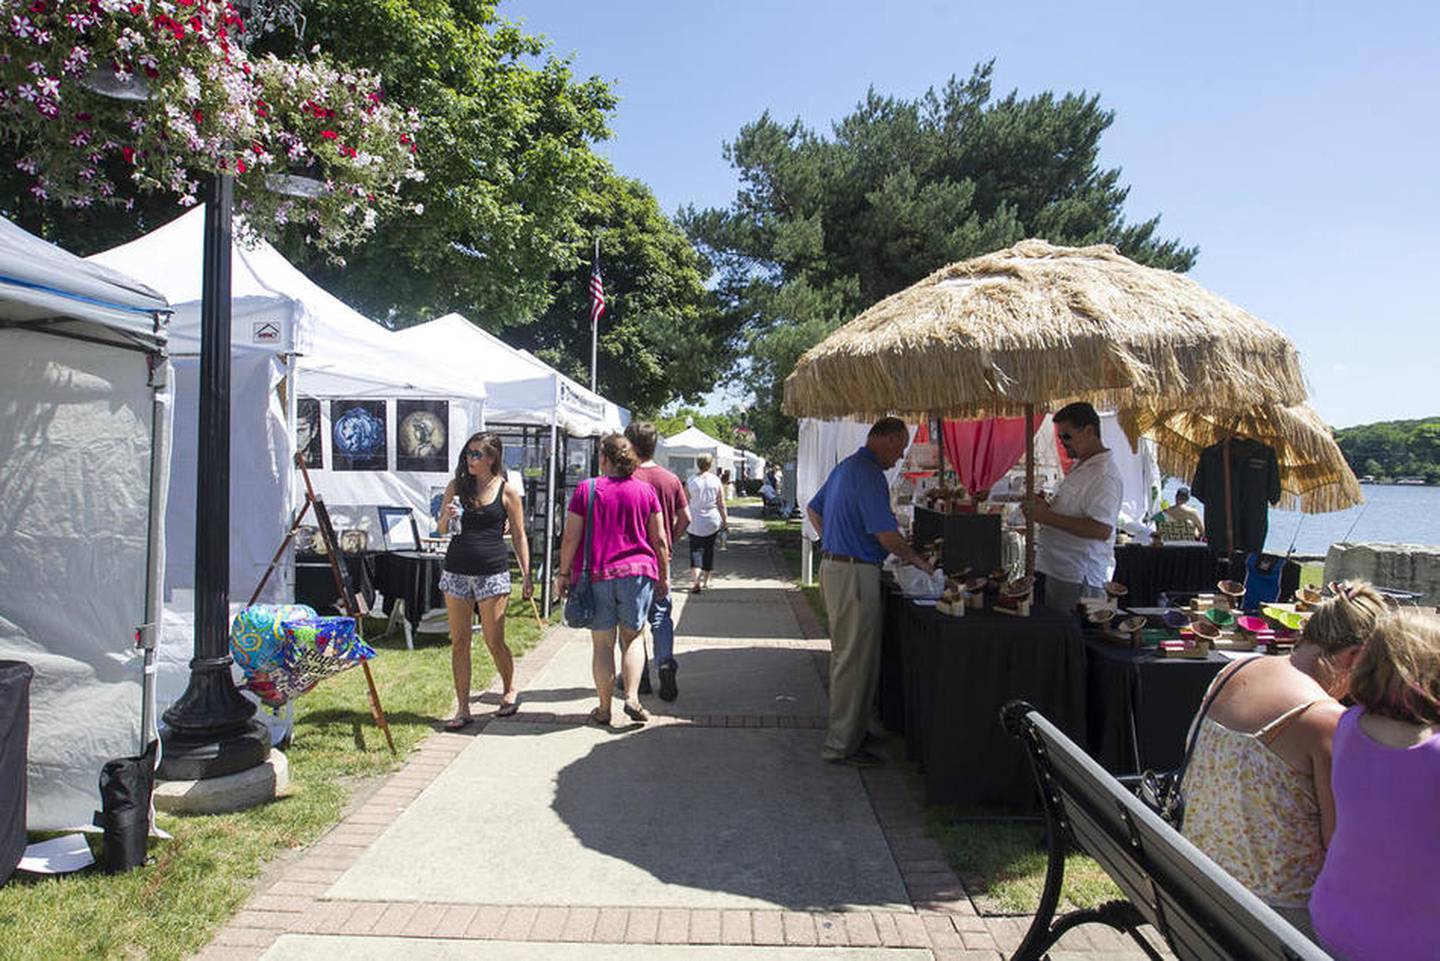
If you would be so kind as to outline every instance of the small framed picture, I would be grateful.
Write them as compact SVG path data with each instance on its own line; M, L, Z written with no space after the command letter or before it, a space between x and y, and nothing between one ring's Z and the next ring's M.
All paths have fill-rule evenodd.
M402 506L378 506L377 511L385 550L418 550L421 546L419 530L410 507Z

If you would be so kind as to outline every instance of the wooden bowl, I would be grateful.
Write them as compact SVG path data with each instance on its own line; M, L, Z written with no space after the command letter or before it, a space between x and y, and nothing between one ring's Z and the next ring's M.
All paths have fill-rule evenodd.
M1103 626L1108 625L1115 616L1115 610L1108 608L1102 608L1090 612L1087 617L1090 623Z
M1311 586L1305 586L1300 588L1296 593L1296 600L1312 606L1320 603L1323 598L1321 591Z
M1126 634L1132 634L1144 628L1148 618L1142 615L1133 615L1122 620L1114 627L1118 632Z
M1114 581L1105 583L1104 588L1107 596L1115 598L1123 597L1128 594L1128 589L1125 585Z
M1220 592L1228 597L1235 598L1242 598L1245 593L1245 587L1243 583L1232 580L1223 580L1217 584L1217 588Z
M985 590L990 582L988 577L970 577L964 584L966 591L973 593L979 592Z
M1221 628L1210 620L1202 618L1191 621L1190 628L1196 638L1211 641L1218 639L1221 633Z

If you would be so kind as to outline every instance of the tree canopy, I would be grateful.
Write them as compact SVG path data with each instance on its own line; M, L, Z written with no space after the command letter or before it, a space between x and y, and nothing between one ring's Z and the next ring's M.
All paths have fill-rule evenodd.
M783 382L802 352L871 304L923 278L938 267L1037 236L1061 244L1111 243L1140 263L1182 271L1192 266L1198 250L1156 236L1158 216L1131 225L1122 213L1128 191L1118 170L1100 166L1099 139L1114 117L1095 96L1084 93L992 96L992 63L978 65L967 80L952 78L941 88L909 101L869 91L852 113L834 123L828 138L795 121L784 125L766 114L744 127L724 151L740 177L741 189L728 209L682 210L681 223L718 268L717 296L730 324L744 333L747 360L741 372L757 401L750 417L764 447L794 433L794 423L779 412Z
M1405 420L1381 422L1340 429L1335 432L1336 441L1352 470L1359 476L1369 476L1379 480L1390 480L1401 477L1421 477L1429 484L1440 484L1440 417L1415 420Z

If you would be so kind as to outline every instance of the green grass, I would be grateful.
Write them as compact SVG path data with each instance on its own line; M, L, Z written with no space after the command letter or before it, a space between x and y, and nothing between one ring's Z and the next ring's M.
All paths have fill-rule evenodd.
M783 520L767 518L764 522L767 532L781 553L786 575L797 581L800 568L802 528L800 519ZM820 589L818 585L799 585L807 603L822 627L828 630L828 615Z
M953 809L931 807L926 810L929 832L941 845L950 864L980 911L986 914L1033 914L1038 906L1047 867L1046 833L1043 822L961 819ZM1094 907L1104 902L1122 897L1120 890L1093 858L1073 853L1067 856L1061 911Z
M179 817L161 814L157 823L175 839L150 842L153 864L109 878L93 869L66 877L41 879L17 873L0 891L0 956L21 961L61 958L182 959L197 951L246 900L267 863L286 852L309 845L341 818L354 791L397 768L417 745L451 715L454 704L448 639L440 635L417 635L415 651L407 651L400 636L372 642L380 652L371 667L399 756L392 757L370 716L363 672L357 669L328 680L296 701L294 738L287 752L291 784L283 796L270 804L235 814ZM534 646L540 633L529 605L515 593L507 623L507 644L518 654ZM478 636L474 644L473 690L484 689L494 676L494 666ZM373 620L367 624L367 636L378 630Z

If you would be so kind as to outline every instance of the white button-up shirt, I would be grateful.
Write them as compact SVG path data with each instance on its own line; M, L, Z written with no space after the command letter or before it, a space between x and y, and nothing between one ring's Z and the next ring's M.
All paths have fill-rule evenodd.
M1050 503L1052 510L1063 515L1091 518L1112 528L1112 537L1101 540L1080 537L1050 525L1036 525L1036 570L1055 579L1099 588L1109 579L1114 560L1113 535L1123 497L1123 480L1110 452L1106 449L1077 464L1060 483Z

